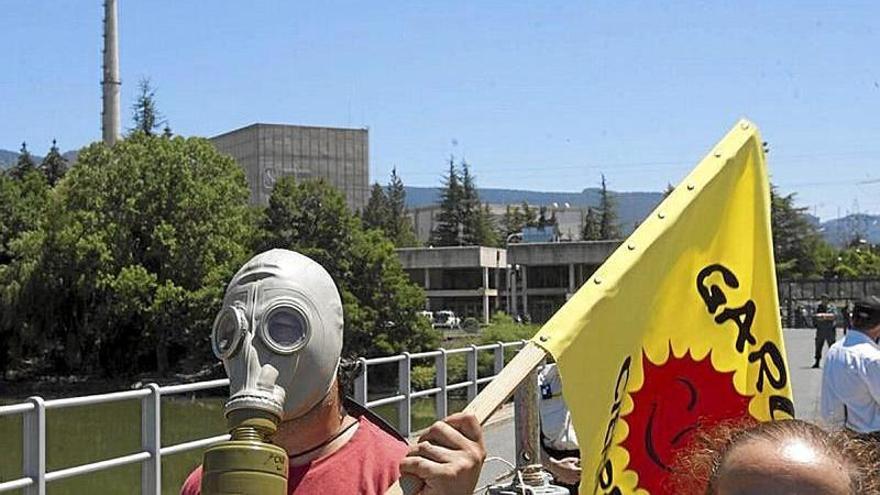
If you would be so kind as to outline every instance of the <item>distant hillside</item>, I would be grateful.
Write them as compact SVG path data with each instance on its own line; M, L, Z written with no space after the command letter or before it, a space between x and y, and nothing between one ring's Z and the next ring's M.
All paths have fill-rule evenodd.
M0 149L0 169L5 169L10 167L16 163L18 159L19 153L3 149ZM78 150L72 150L62 153L62 156L67 159L69 163L73 163L75 161L78 154ZM43 160L44 156L32 155L33 160L38 164Z
M19 154L16 152L0 149L0 169L4 169L14 164L17 160Z
M873 244L880 244L880 215L858 214L853 214L837 219L833 219L822 223L820 229L823 235L828 242L839 247L846 245L858 236Z
M478 190L481 199L484 203L497 204L518 204L525 202L534 206L549 205L556 203L561 206L567 203L572 206L584 207L589 206L597 206L599 202L599 188L588 188L578 193L562 192L545 192L522 190L487 188L482 188ZM662 199L662 194L658 192L613 192L613 196L617 200L619 220L626 233L632 231L637 222L641 222ZM440 189L429 187L414 187L406 186L407 207L428 206L439 202Z

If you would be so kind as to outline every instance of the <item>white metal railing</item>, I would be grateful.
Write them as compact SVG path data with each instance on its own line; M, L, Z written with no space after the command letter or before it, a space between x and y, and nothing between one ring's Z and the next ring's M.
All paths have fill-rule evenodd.
M161 495L161 457L210 446L230 438L227 434L198 439L167 446L161 446L161 397L229 386L228 378L186 384L163 386L151 383L139 389L103 394L48 400L38 396L30 397L26 402L0 407L0 416L22 415L22 477L0 483L0 493L23 488L24 495L46 495L46 483L135 463L141 463L141 494ZM425 352L373 358L361 358L362 369L355 382L355 399L368 408L397 403L399 421L398 430L404 437L411 434L411 401L415 398L435 395L437 417L441 418L448 415L448 395L450 391L466 388L468 401L476 397L478 386L492 380L504 366L504 350L509 347L522 348L526 340L452 349L441 349ZM141 451L127 455L51 471L46 470L47 437L46 432L46 411L79 406L95 405L133 399L141 399ZM398 393L389 397L368 401L368 366L398 362ZM411 379L412 361L434 358L436 376L435 387L413 392ZM452 384L447 383L447 356L464 353L467 365L467 380ZM478 377L478 352L490 350L494 353L494 375L485 377Z
M510 347L521 348L527 341L514 341L450 349L442 349L418 353L404 353L399 355L373 358L360 358L361 370L355 381L355 400L369 408L390 404L397 404L398 414L398 431L407 438L412 432L412 416L411 405L412 399L431 396L435 396L435 408L437 417L442 418L448 415L448 395L450 391L466 388L468 403L476 396L479 385L488 383L501 371L505 362L505 349ZM394 363L398 363L398 385L396 394L370 401L368 392L369 376L369 366ZM414 360L425 360L434 359L435 379L435 387L413 391L411 378L412 364ZM448 356L457 354L465 354L466 366L466 381L448 384ZM493 375L484 377L478 377L478 362L479 352L492 350L494 356Z

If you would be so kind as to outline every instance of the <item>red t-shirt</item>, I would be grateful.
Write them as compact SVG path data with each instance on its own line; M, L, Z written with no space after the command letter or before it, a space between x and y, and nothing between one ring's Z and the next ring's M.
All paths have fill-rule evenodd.
M407 444L384 431L365 416L361 416L358 420L359 426L353 437L338 450L324 457L316 459L305 465L290 467L288 485L288 495L382 495L399 477L399 462L407 453ZM203 467L199 466L188 477L181 489L180 495L199 495Z

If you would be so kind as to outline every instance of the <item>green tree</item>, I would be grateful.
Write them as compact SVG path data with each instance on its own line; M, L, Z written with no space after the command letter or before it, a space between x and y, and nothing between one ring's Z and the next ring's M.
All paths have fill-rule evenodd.
M612 193L608 191L604 174L602 174L601 179L600 202L599 209L600 213L599 226L600 239L605 240L619 239L620 235L619 226L617 222L617 205Z
M385 231L388 227L388 222L390 215L390 207L387 195L383 186L376 182L371 188L371 194L361 216L364 226L369 229L377 229Z
M497 244L497 239L488 208L481 204L474 176L470 172L470 168L467 163L462 162L461 187L461 200L459 204L459 216L462 227L462 242L466 245L476 245L493 246Z
M795 278L819 276L823 271L823 265L827 266L833 257L832 250L822 238L817 228L806 216L806 208L795 206L795 193L784 196L779 195L775 187L771 185L771 224L777 275L780 278Z
M396 247L412 247L418 245L412 222L406 213L406 193L404 184L395 167L392 170L390 181L387 188L387 195L389 210L389 224L385 230L386 234L392 241Z
M46 156L40 165L40 168L46 177L49 186L54 187L57 182L67 173L68 165L67 161L60 153L55 140L53 139L51 148Z
M362 219L365 227L381 230L392 242L397 247L410 247L418 244L413 229L412 223L406 214L405 194L405 187L394 168L392 172L388 186L384 188L377 183L372 186L370 197L362 215Z
M499 226L499 236L506 241L512 235L521 232L524 225L523 215L519 207L515 205L507 205Z
M44 177L39 171L32 170L19 180L0 173L0 373L10 369L10 363L20 363L29 337L28 328L20 322L14 303L21 288L21 281L27 278L18 276L20 272L29 270L29 265L21 260L34 251L33 245L40 240L40 226L45 217L44 210L50 191Z
M476 244L484 246L499 246L500 244L495 223L490 208L489 204L484 204L481 209L479 218L477 224L477 228L475 238L481 240Z
M463 190L459 173L456 168L452 157L450 157L448 173L443 180L443 187L441 194L440 210L436 216L436 223L432 235L432 244L440 246L453 246L463 244L462 231L461 204L463 200Z
M599 216L593 207L588 207L585 215L581 236L582 240L589 241L601 240L600 221Z
M27 232L37 230L44 216L44 209L50 193L44 177L37 170L32 170L19 180L0 173L0 265L9 264L15 256L13 242Z
M529 205L524 200L520 206L512 205L507 205L505 213L502 217L500 224L499 235L502 239L508 239L512 234L519 233L526 227L534 227L539 225L540 221L537 210Z
M133 125L132 132L141 132L148 136L152 136L164 125L166 138L171 135L171 130L163 116L159 111L157 106L156 91L153 87L149 78L141 78L138 84L138 93L135 102L132 106L132 117Z
M540 222L539 217L539 208L531 207L527 202L523 201L522 206L524 225L528 227L534 227L539 226Z
M28 150L25 142L22 142L18 158L15 165L9 169L8 174L15 179L20 180L22 179L32 171L36 169L36 165L32 156Z
M53 190L43 227L25 255L12 267L13 283L5 279L6 304L12 304L19 326L33 337L31 351L54 365L57 372L79 373L100 370L106 373L125 373L142 370L165 371L210 362L209 328L220 303L226 281L249 254L247 243L253 236L246 183L242 169L230 158L219 154L207 140L151 137L139 132L109 148L98 142L84 149L63 181Z
M829 261L830 275L840 278L870 278L880 276L880 246L873 246L865 244L854 243L835 253Z
M439 345L439 334L417 314L424 306L424 292L411 282L399 263L392 244L379 229L364 230L358 218L349 211L341 194L323 180L312 180L298 183L291 177L284 177L275 184L262 224L263 238L261 249L280 248L296 250L324 266L338 285L343 300L345 319L344 353L349 356L384 354L426 348Z

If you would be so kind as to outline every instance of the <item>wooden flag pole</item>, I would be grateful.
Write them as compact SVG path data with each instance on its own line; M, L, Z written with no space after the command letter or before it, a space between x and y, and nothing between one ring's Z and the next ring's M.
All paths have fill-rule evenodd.
M502 370L474 399L463 411L474 415L483 425L503 403L508 398L512 395L521 382L540 364L547 354L544 350L532 342L528 342L525 346ZM416 495L424 484L417 478L409 476L403 476L385 492L385 495Z

